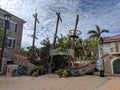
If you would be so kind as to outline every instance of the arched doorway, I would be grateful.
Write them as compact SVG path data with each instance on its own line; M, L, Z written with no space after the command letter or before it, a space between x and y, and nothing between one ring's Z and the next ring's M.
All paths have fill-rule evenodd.
M113 73L116 74L120 74L120 58L119 58L113 61Z

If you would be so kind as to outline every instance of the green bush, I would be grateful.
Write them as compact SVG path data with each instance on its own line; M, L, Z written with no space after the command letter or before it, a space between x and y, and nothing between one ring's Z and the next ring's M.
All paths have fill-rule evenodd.
M69 72L68 71L63 69L59 69L57 72L57 73L59 76L60 77L69 77Z
M68 71L64 70L63 69L62 76L63 77L68 77L69 75Z
M62 72L65 70L61 69L58 69L57 72L57 74L60 76L58 77L62 77Z
M45 73L45 68L42 66L38 66L34 68L30 73L30 75L34 76L38 76L43 74L44 71Z
M34 72L33 71L32 76L39 76L39 70L38 70Z
M72 77L83 76L85 74L79 71L73 70L74 69L69 70L59 69L57 72L57 74L61 77Z

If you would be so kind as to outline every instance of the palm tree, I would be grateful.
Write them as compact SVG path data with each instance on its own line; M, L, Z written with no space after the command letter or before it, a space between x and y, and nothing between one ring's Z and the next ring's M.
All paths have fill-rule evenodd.
M97 57L97 51L96 53L97 47L97 41L96 41L92 39L88 39L84 40L83 44L84 48L83 49L84 55L84 59L92 60L96 60L97 59L96 55Z
M91 30L87 33L90 34L91 34L90 37L91 38L97 41L98 41L98 49L99 59L101 59L100 49L100 45L104 44L103 43L103 39L102 34L104 33L108 33L109 31L105 29L101 30L99 26L98 25L94 25L96 26L96 30Z

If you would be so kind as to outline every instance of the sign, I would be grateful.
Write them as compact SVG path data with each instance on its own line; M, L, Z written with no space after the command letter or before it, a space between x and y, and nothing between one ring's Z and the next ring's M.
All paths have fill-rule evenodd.
M62 47L50 50L50 54L51 56L54 55L69 55L73 57L74 57L74 50L70 49L60 48Z

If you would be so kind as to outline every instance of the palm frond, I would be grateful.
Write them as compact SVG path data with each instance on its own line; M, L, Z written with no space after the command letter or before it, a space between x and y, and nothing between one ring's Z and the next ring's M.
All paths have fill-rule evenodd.
M96 34L97 33L96 30L92 30L88 31L88 34Z
M104 29L104 30L101 31L101 35L103 33L109 33L109 31Z
M100 29L101 30L99 26L98 25L94 25L96 26L97 33L100 33Z

